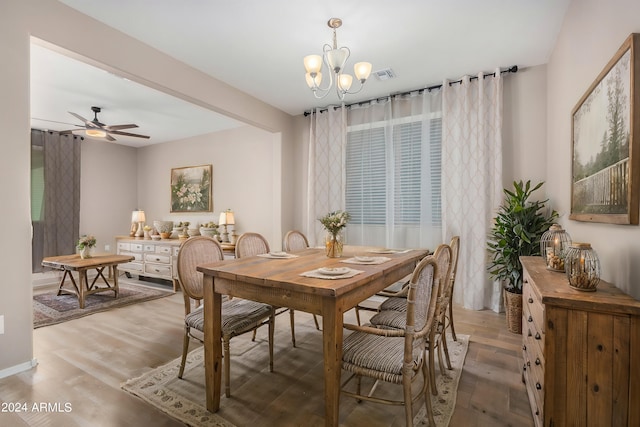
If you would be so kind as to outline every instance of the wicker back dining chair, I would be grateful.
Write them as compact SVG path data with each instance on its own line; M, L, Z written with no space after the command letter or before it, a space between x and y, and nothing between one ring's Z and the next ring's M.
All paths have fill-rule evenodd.
M428 342L429 355L429 368L431 383L431 389L434 396L438 393L435 380L435 356L434 352L439 348L440 338L442 330L439 324L441 316L441 305L443 284L447 282L450 272L452 255L450 246L446 244L440 244L436 249L432 255L438 265L438 274L436 278L436 283L439 303L435 314L436 322ZM402 297L391 297L381 304L381 310L370 319L370 323L375 326L402 329L406 327L406 320L405 315L407 308L407 298ZM443 365L444 361L441 353L439 351L439 361L441 370Z
M205 236L195 236L186 240L180 247L177 260L178 281L183 292L185 307L185 332L183 344L183 352L178 377L183 377L190 338L194 338L202 342L204 329L203 296L203 275L196 270L197 265L224 260L223 253L220 243L212 238ZM222 305L222 337L224 350L225 370L225 395L230 398L230 341L233 337L255 330L264 324L268 324L269 334L269 359L270 371L273 371L273 343L275 312L274 308L270 305L237 298L231 300L224 298Z
M406 300L405 327L401 329L379 328L373 326L345 325L352 333L345 337L343 347L342 368L354 374L345 382L344 386L355 377L357 381L356 392L342 388L342 393L357 399L389 404L403 404L405 408L406 426L413 426L413 403L423 395L430 425L435 425L431 405L429 369L426 359L426 346L433 327L437 306L437 288L438 266L436 260L432 255L422 259L416 267L411 277ZM391 400L373 395L379 380L403 385L403 401ZM361 392L361 379L362 375L376 380L369 394ZM412 384L421 370L423 384L416 396L412 396Z
M235 248L235 256L237 259L247 257L270 253L270 247L266 238L259 233L251 232L246 232L239 236L236 241ZM291 334L292 344L294 348L296 346L295 337L295 328L294 311L287 308L275 307L275 314L278 315L288 311L290 315ZM255 340L256 334L254 330L253 339Z
M284 251L289 252L294 252L306 249L309 247L308 239L302 232L295 230L289 230L285 235L283 241L283 247ZM319 324L318 320L316 315L314 313L313 317L317 330L321 330ZM290 311L293 313L293 310Z
M283 241L283 250L287 252L293 252L302 250L307 249L309 245L307 237L301 232L296 230L289 230L285 235Z

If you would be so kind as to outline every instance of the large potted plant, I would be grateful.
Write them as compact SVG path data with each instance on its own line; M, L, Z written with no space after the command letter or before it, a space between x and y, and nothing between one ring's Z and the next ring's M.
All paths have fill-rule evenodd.
M540 201L530 201L531 194L542 186L543 182L538 183L533 189L530 182L514 181L514 190L504 189L505 198L499 209L489 234L488 245L491 260L488 269L492 278L501 281L504 287L504 296L508 327L511 332L521 333L522 291L522 278L523 270L519 258L523 256L540 255L540 240L543 233L547 231L557 218L558 214L554 209L549 213L546 204L548 199Z

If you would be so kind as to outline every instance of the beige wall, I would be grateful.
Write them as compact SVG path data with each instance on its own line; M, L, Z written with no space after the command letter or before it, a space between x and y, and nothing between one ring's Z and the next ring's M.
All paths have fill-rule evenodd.
M570 212L571 178L571 111L629 34L633 32L640 32L640 2L633 0L574 0L568 9L562 29L547 67L547 179L547 193L554 207L563 215L561 222L575 241L591 243L601 259L603 278L613 283L640 300L640 244L640 228L636 225L615 225L582 222L567 220Z
M10 177L11 185L0 186L3 203L1 209L3 221L12 225L6 229L0 253L7 267L0 282L0 315L5 319L5 333L0 336L0 377L27 367L33 358L32 333L32 308L29 200L29 48L31 35L59 47L72 56L149 86L229 116L270 133L271 150L269 160L273 162L271 171L281 170L283 150L290 150L293 143L293 117L177 61L54 0L4 0L0 5L0 56L5 64L0 81L0 119L3 153L0 164L4 177ZM131 158L125 151L105 154L103 146L88 144L83 148L85 168L94 166L94 170L88 180L108 184L100 189L90 189L86 183L82 193L81 232L92 231L109 215L109 227L120 229L120 214L128 224L134 199L126 183L132 176L115 177L107 165L118 163L129 166ZM279 219L275 230L291 227L291 214L281 215L284 203L294 204L291 194L282 194L283 182L292 177L286 170L281 177L276 173L266 178L270 182L272 201L270 217ZM116 213L106 210L96 213L96 205L121 192L126 192L117 202ZM106 239L119 231L96 228L96 234Z
M137 188L137 165L138 151L134 148L97 140L85 138L81 146L81 184L80 207L80 224L79 229L80 235L87 234L92 234L97 238L96 252L115 252L114 241L114 235L128 234L131 217L131 213L137 206L138 193ZM109 245L108 251L105 245Z
M154 220L188 221L192 224L213 221L217 223L220 211L233 209L236 220L237 233L251 231L263 234L274 249L280 248L282 237L277 190L280 180L280 143L273 134L250 126L147 147L139 149L137 158L138 206L144 210L149 224ZM170 213L169 173L172 168L201 165L212 164L213 196L213 213Z

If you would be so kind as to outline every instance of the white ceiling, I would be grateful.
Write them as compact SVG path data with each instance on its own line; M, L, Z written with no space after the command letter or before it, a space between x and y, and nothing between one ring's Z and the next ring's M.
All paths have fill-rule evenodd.
M321 52L323 44L331 42L331 31L325 23L332 17L342 18L343 24L337 31L338 46L349 46L352 55L345 66L351 74L353 63L361 61L372 62L374 71L391 67L398 78L381 82L372 76L361 92L344 100L349 103L438 84L445 78L456 79L463 75L494 71L496 67L517 66L521 68L543 64L548 60L570 0L446 0L360 1L330 0L312 2L307 0L245 0L228 2L193 0L175 2L151 0L59 0L65 4L292 115L298 115L313 107L339 103L334 93L321 100L315 99L305 83L302 59L305 55ZM183 138L241 125L235 121L44 49L36 46L32 56L32 117L70 123L77 122L67 111L72 111L92 120L91 105L103 107L100 121L107 124L137 123L141 128L130 131L152 136L150 140L118 138L119 143L138 146ZM62 130L53 122L36 122L33 127Z

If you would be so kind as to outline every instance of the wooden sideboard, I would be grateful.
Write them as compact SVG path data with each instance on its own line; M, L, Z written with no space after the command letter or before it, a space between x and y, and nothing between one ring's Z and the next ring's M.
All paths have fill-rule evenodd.
M524 270L523 305L523 376L536 426L555 427L570 425L593 426L640 426L640 302L627 295L611 284L601 280L596 292L582 292L570 288L565 274L547 270L542 257L521 257Z

